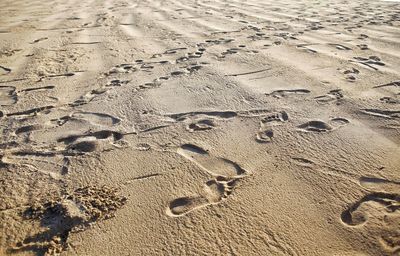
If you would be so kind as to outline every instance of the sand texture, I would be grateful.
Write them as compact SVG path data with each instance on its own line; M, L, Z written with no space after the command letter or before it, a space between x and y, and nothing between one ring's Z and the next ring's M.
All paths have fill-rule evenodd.
M400 255L400 3L395 1L349 0L245 0L1 0L0 8L0 255L337 255Z

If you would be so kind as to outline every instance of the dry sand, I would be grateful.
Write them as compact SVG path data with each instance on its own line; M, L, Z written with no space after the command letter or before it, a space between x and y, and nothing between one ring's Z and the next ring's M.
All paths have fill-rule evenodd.
M1 0L0 5L0 255L7 255L380 255L400 255L400 3L387 1L235 0L82 0Z

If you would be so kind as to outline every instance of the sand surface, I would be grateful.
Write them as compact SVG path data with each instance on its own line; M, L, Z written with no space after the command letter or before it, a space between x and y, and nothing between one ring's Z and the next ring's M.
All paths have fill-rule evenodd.
M0 255L353 255L400 255L400 3L392 1L230 0L33 0L1 0L0 9Z

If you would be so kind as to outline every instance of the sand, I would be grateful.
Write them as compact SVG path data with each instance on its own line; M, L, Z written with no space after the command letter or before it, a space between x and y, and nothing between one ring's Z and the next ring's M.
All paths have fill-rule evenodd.
M0 255L400 255L400 3L392 1L230 0L106 0L102 1L54 0L2 0L0 8Z

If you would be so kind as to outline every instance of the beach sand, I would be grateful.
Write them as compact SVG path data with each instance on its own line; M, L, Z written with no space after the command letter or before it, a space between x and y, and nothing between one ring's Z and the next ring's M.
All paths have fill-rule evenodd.
M0 8L0 255L362 255L400 255L400 3L391 1L233 0L106 0L102 1L54 0L2 0Z

